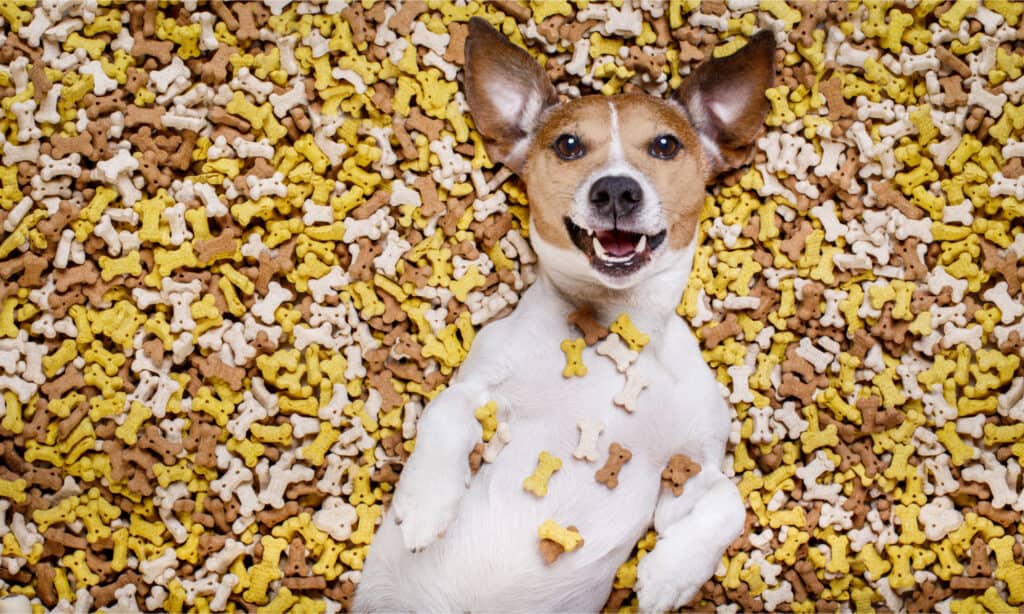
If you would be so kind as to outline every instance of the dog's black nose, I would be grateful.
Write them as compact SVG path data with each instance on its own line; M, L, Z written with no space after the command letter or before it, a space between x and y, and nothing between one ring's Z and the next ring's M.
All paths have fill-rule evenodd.
M616 218L622 218L627 216L639 207L643 198L643 190L637 181L629 177L623 176L605 176L594 182L589 193L590 201L599 214Z

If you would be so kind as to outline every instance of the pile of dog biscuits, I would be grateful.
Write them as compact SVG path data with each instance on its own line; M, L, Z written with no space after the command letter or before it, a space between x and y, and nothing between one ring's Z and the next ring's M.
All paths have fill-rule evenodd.
M1003 0L865 0L787 3L782 0L438 1L112 2L108 0L0 0L0 598L41 610L339 611L348 605L375 529L415 439L417 416L464 359L477 328L508 312L535 277L523 185L487 158L459 85L468 18L480 14L540 60L563 96L640 90L666 97L701 59L732 53L756 30L777 31L779 76L753 163L721 180L709 193L693 275L677 311L694 328L736 414L727 464L748 506L748 526L692 606L699 610L823 612L877 609L956 612L1009 611L1023 605L1024 415L1022 264L1024 249L1024 4ZM638 559L657 545L650 532L617 572L609 608L630 607ZM580 546L572 529L549 525L540 536L564 551ZM691 468L682 458L662 476L680 490ZM508 440L498 423L489 444Z

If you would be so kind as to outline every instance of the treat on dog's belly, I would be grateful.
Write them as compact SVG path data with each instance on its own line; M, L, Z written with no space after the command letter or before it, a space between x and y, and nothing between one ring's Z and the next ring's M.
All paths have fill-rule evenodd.
M528 491L539 497L547 496L548 488L548 483L554 473L562 467L562 461L558 458L543 450L539 455L536 468L533 474L526 478L523 483L523 488Z
M556 561L563 553L571 552L584 545L584 541L576 527L571 525L564 528L549 518L539 527L537 532L540 539L539 547L546 563L550 565Z

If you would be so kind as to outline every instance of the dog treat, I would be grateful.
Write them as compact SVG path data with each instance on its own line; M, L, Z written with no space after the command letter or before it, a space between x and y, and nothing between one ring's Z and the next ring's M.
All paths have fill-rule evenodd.
M457 86L470 13L480 13L545 62L560 97L643 90L666 98L699 60L732 52L756 29L777 32L777 83L766 95L772 106L750 164L715 181L700 226L692 275L677 310L697 336L735 414L726 468L748 503L748 527L688 610L808 611L1006 611L1024 604L1020 547L1022 352L1024 69L1019 51L1024 13L1017 2L770 2L482 3L468 11L451 2L329 3L207 3L4 3L0 107L8 126L0 143L0 339L0 600L15 609L228 610L348 609L374 526L411 449L419 413L466 357L476 328L506 314L536 277L523 184L489 162ZM614 361L627 383L612 401L630 411L643 397L637 354L647 342L624 316L605 329L583 308L569 319L579 330L570 375L580 375L583 344ZM633 607L638 558L655 546L646 536L616 574L611 605ZM493 460L510 438L509 426L485 408L477 461ZM690 466L673 457L661 483L681 494ZM580 427L583 461L599 439Z
M583 363L582 352L585 347L585 341L581 338L571 340L562 340L560 346L566 357L566 365L562 373L565 378L577 376L581 377L587 375L587 368Z
M613 402L627 411L631 413L636 411L637 398L640 394L649 384L649 379L640 370L635 367L631 367L626 370L626 382L622 390L615 394L613 398Z
M595 472L595 479L610 489L616 488L618 484L618 474L624 464L628 462L632 457L632 453L627 449L618 444L613 442L609 447L609 455L604 466Z
M632 322L627 313L622 313L617 318L609 327L610 331L618 334L621 339L626 342L630 349L634 351L639 352L650 340L649 336L639 331Z
M580 438L577 447L573 453L573 457L582 460L589 462L594 462L598 459L597 443L601 433L605 429L604 424L596 420L589 418L584 418L578 422L578 428L580 432Z
M534 472L524 480L523 485L524 489L538 497L545 497L548 491L548 483L554 473L560 469L563 461L546 451L542 451L538 458L538 463Z
M551 565L563 554L577 549L583 545L584 541L576 527L572 525L564 528L549 518L538 528L539 548L546 564Z
M474 415L481 425L482 431L482 438L485 443L491 441L495 434L498 426L497 415L497 403L494 401L490 401L485 404L474 411Z
M662 487L671 489L674 495L678 497L683 493L685 483L700 472L701 468L700 464L693 461L685 455L681 454L676 454L669 458L668 464L661 474L662 483Z
M584 305L579 308L570 314L568 319L569 323L577 328L583 334L586 345L591 346L603 339L609 334L609 330L594 319L594 311L592 306L588 305Z
M611 333L602 341L596 347L596 352L600 355L610 358L615 364L618 371L625 373L629 367L636 359L639 354L635 351L630 349L621 339L617 333Z

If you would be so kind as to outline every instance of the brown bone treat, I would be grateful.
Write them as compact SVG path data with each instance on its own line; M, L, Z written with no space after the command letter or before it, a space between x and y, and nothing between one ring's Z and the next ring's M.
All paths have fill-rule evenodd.
M281 579L281 586L293 591L321 591L325 589L327 585L326 580L323 576L317 575L312 576L298 577L286 577Z
M482 442L477 442L472 449L468 457L468 460L472 475L474 475L478 472L483 463L483 454L485 447Z
M783 227L788 229L788 238L780 242L779 246L781 251L791 260L795 262L800 259L806 245L806 239L813 231L813 227L807 219L803 218L798 218L798 220L792 224L786 223Z
M424 217L431 217L445 212L445 207L438 195L435 183L431 177L426 175L421 175L416 178L412 185L420 192L422 203L421 212Z
M914 599L907 604L908 611L913 613L922 612L930 612L934 611L934 605L952 595L952 591L942 586L936 581L926 580L914 594Z
M968 564L966 572L968 576L991 576L992 570L989 558L989 550L984 540L980 537L976 537L972 543L970 550L970 563Z
M552 540L546 539L541 539L538 546L541 554L546 564L549 565L553 564L565 551L562 545ZM579 534L577 526L569 525L566 530ZM581 538L580 547L584 544Z
M214 353L204 359L200 356L194 354L192 360L196 363L204 377L211 378L216 378L228 384L231 389L236 392L241 390L246 372L244 368L231 365L224 362L217 353Z
M35 566L34 571L36 578L35 584L37 595L44 605L51 608L57 605L59 597L56 592L54 581L56 576L56 572L53 566L47 562L40 562Z
M532 17L532 13L529 7L524 3L519 0L494 0L493 3L499 10L512 17L519 22L526 22Z
M700 330L701 335L704 340L706 348L711 349L716 347L725 340L736 336L742 333L743 331L739 324L735 313L729 312L722 322L709 324L704 326Z
M372 214L388 203L390 197L389 193L383 190L378 190L373 193L366 201L351 211L348 215L354 219L361 220L366 219L372 216Z
M148 107L144 108L131 105L124 109L125 116L124 120L126 128L133 128L137 126L147 125L152 126L158 129L163 129L162 118L166 113L166 109L162 107Z
M1009 509L1004 509L996 508L988 501L980 501L977 506L977 513L1001 525L1006 528L1010 528L1014 524L1020 521L1021 517L1021 512Z
M368 373L367 379L372 387L380 393L382 397L382 411L388 411L397 407L401 407L404 403L404 399L395 389L392 381L391 372L386 369Z
M828 119L834 122L842 118L853 117L855 109L851 105L847 104L842 94L842 81L837 73L827 81L821 84L821 93L825 96L829 112Z
M685 484L690 479L701 471L701 465L683 454L676 454L670 457L668 464L661 474L662 487L671 489L674 495L678 497L683 493Z
M804 3L799 6L802 13L802 18L798 25L789 33L790 41L803 47L808 48L813 46L815 42L812 36L818 25L827 18L827 3L821 3L811 2L809 3Z
M137 586L141 583L142 579L134 570L126 570L118 574L111 584L93 586L89 588L89 592L94 601L93 606L97 608L104 608L112 603L116 600L115 592L125 585L132 584Z
M1024 175L1024 159L1018 157L1009 159L1002 167L1001 171L1004 176L1009 179L1017 179Z
M302 537L294 537L290 543L287 552L287 558L283 570L287 576L304 576L308 574L309 570L306 560L306 550Z
M618 484L618 476L623 465L630 461L632 455L630 451L614 441L609 447L609 456L604 466L596 471L595 476L596 481L603 484L610 489L616 488Z
M130 53L137 61L141 58L150 57L154 58L158 61L159 65L166 65L170 63L172 57L174 45L171 41L164 41L147 37L136 31L133 38L134 43L131 49Z
M417 17L428 10L426 0L408 0L401 3L399 10L389 21L387 25L401 37L407 36L411 33L413 24Z
M138 447L144 450L151 452L160 456L164 465L173 465L177 460L177 456L183 447L181 443L173 442L164 437L158 425L152 424L148 424L138 439Z
M352 281L369 281L373 276L374 272L373 259L378 256L383 248L382 244L371 240L365 237L360 237L357 242L358 249L357 254L349 268L348 272ZM350 244L350 248L355 247Z
M256 513L256 518L259 523L265 526L270 527L276 526L288 518L297 515L301 512L300 506L297 501L291 500L285 503L281 508L269 508Z
M450 42L442 59L460 66L464 65L465 61L464 49L466 36L468 35L468 25L452 21L448 26L450 37Z
M927 275L928 269L922 261L918 253L917 248L919 241L916 237L908 237L907 241L893 243L893 251L904 267L904 278L908 280L921 280Z
M417 131L427 136L432 141L440 140L441 132L445 126L444 121L428 117L422 113L418 107L413 107L405 121L406 127Z
M962 590L983 591L988 588L995 585L995 579L992 577L975 577L955 576L950 579L950 588L957 590Z
M818 282L810 282L804 286L800 294L800 302L797 311L797 317L804 322L818 317L821 313L821 307L820 303L825 289L824 285Z
M984 270L999 273L1007 283L1007 291L1012 296L1016 296L1021 289L1021 280L1016 265L1017 258L1013 252L1009 252L1004 256L1000 256L998 248L992 243L985 239L981 239L981 247L984 257L982 265Z
M55 135L50 139L51 149L50 156L56 159L62 158L73 153L80 153L84 159L93 159L92 137L88 132L83 132L73 137L69 137L60 135Z
M595 318L595 313L592 305L588 304L584 304L574 311L568 317L568 322L583 333L585 342L588 346L593 345L607 336L610 332L608 328L600 324Z

